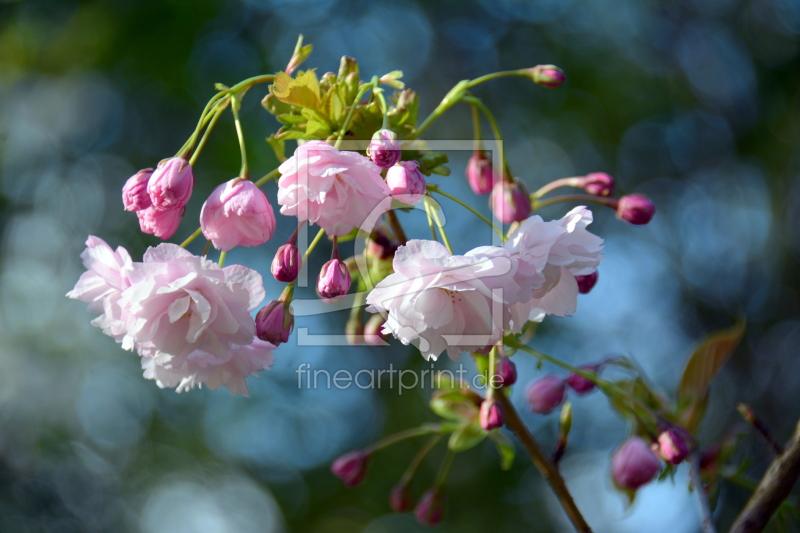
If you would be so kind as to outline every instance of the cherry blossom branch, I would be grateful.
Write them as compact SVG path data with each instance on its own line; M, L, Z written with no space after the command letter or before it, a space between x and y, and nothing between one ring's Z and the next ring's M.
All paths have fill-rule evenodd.
M397 240L401 245L405 245L407 243L408 239L394 211L391 210L386 212L386 216L389 223L394 233Z
M800 476L800 421L798 421L795 431L784 452L775 458L757 487L753 495L731 528L729 533L756 533L761 531L765 528L773 514L789 495L794 485Z
M434 192L443 196L457 203L471 212L479 218L496 232L501 239L505 242L505 236L500 229L499 229L486 217L472 207L456 197L449 194L439 189L438 185L428 185L426 189L430 192Z
M716 533L707 493L703 485L700 470L700 453L694 452L689 458L691 483L692 483L700 509L701 519L701 525L703 533Z
M556 467L547 457L533 436L522 421L512 403L501 389L496 393L495 398L503 406L506 426L513 431L525 448L534 465L541 473L552 489L572 524L579 533L591 533L591 529L578 509L566 485L565 481Z
M532 207L534 211L546 206L552 205L558 203L570 201L591 202L602 204L613 208L618 199L612 198L580 194L575 194L571 195L567 195L559 196L540 201L532 197Z

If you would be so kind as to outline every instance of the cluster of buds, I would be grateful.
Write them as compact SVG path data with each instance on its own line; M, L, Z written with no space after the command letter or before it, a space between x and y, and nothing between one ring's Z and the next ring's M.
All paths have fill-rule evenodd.
M572 373L565 378L550 374L530 383L526 391L526 398L531 411L540 414L548 414L554 411L566 398L567 387L571 388L577 395L584 395L594 390L596 386L595 382L578 373ZM603 363L584 365L577 368L582 371L596 374L603 368Z
M122 199L125 210L135 212L139 220L141 230L145 233L152 234L164 240L170 238L176 231L185 212L185 207L190 198L195 182L191 166L187 160L181 157L173 157L160 162L155 171L148 169L142 170L127 180L122 190Z
M683 427L675 425L669 425L664 427L655 442L650 444L643 438L636 436L629 437L613 454L611 461L611 471L615 484L622 489L634 491L653 480L662 469L662 460L671 465L677 465L684 461L695 448L695 441L691 434Z

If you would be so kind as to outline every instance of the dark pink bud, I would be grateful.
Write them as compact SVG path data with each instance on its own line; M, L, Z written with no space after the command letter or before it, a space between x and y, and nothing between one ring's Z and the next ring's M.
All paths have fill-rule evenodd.
M685 428L678 426L673 426L659 433L658 440L658 445L659 454L663 460L673 465L681 463L692 451L694 447L694 440L691 434Z
M500 382L499 385L503 387L507 387L513 385L517 380L517 371L516 366L510 358L506 356L502 356L497 363L496 370Z
M364 338L367 343L376 346L385 346L388 340L390 335L382 332L385 321L384 317L379 313L374 313L367 321L364 327Z
M615 181L613 177L605 173L597 172L599 173L591 173L580 179L580 186L589 194L603 197L613 195L615 186Z
M194 178L191 165L184 159L180 157L173 157L160 162L148 182L147 191L155 208L162 210L170 210L184 207L188 202L194 186Z
M655 207L652 201L646 195L638 193L623 196L618 200L616 210L618 218L635 225L645 225L651 221L655 213Z
M148 208L153 204L147 191L147 186L151 176L153 173L153 169L143 169L127 180L122 190L122 198L125 211L136 212Z
M510 224L514 222L520 222L526 219L531 213L531 205L528 192L518 180L514 180L513 182L499 181L493 187L490 198L490 203L493 214L497 219L506 224Z
M410 489L407 483L401 482L394 486L391 492L390 499L390 505L393 511L397 513L403 513L409 511L412 507L413 503L410 492Z
M345 487L350 488L359 484L364 478L366 474L369 454L361 450L356 450L347 453L341 456L334 461L331 466L331 472L336 476L343 480Z
M366 254L369 259L379 259L383 260L393 258L399 244L390 237L385 231L380 228L376 228L370 236L367 242Z
M635 490L653 480L661 468L661 462L643 439L634 436L625 441L614 453L611 460L611 470L614 481L621 489Z
M540 379L529 384L526 393L527 401L532 412L542 414L549 414L564 401L566 386L564 380L554 375L548 375Z
M595 388L595 383L580 375L572 373L566 380L567 385L580 395L586 394ZM577 368L584 371L596 373L600 369L600 365L583 365Z
M487 432L503 426L505 419L502 405L492 399L486 399L481 403L480 412L480 421L481 425Z
M282 343L287 342L293 327L293 316L289 311L288 307L283 301L277 300L272 300L257 313L255 321L256 323L256 334L258 338L264 341L269 342L277 347Z
M490 193L497 180L494 171L491 160L483 150L476 150L469 160L466 169L466 174L469 185L475 194L482 195Z
M345 295L349 291L351 284L351 279L348 267L344 262L337 258L333 258L322 266L317 283L317 290L320 296L324 299L330 299L339 297Z
M598 278L598 271L596 270L590 274L586 275L576 275L575 278L577 282L578 286L579 293L586 294L590 292L597 282Z
M401 161L387 170L386 183L389 187L392 196L399 201L408 204L414 204L422 198L426 191L426 182L425 178L418 169L418 161Z
M397 139L397 135L391 130L383 129L375 132L367 149L367 154L377 166L386 169L390 168L400 160L401 156L400 145Z
M271 271L276 280L283 282L292 282L297 278L301 264L301 260L298 247L292 242L288 242L279 248L272 262Z
M153 206L136 212L142 232L155 235L163 240L169 239L177 230L185 212L185 208L180 208L172 210L158 210Z
M565 73L558 67L554 65L539 65L529 70L532 78L535 83L548 88L558 88L563 84L566 78Z
M438 524L443 519L444 501L444 497L442 493L439 489L428 489L419 501L415 510L415 516L418 522L424 525L431 526Z

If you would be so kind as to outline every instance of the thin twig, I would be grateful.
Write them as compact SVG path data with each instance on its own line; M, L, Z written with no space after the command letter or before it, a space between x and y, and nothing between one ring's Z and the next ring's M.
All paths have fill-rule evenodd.
M507 427L514 432L527 451L535 467L539 470L551 487L575 529L580 533L591 533L591 529L580 512L567 488L565 481L556 467L546 456L519 416L512 403L501 389L495 396L497 401L501 403L504 409Z
M700 510L701 520L701 524L703 533L716 533L707 493L703 485L699 467L700 463L700 454L696 452L689 458L690 468L690 479L695 491Z
M394 233L397 240L401 245L405 245L408 240L404 231L394 211L391 210L386 212L387 219Z

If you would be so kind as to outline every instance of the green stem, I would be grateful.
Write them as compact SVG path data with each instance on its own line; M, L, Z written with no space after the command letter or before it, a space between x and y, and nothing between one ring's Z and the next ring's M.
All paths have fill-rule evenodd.
M209 100L200 116L198 123L193 133L181 148L177 154L177 156L183 156L187 150L191 150L193 148L200 131L208 122L208 116L210 111L218 105L218 100L224 96L225 92L220 92L216 94Z
M441 439L441 434L436 434L430 438L426 444L422 446L414 457L401 478L400 483L406 484L410 482L424 460Z
M435 424L427 424L419 427L407 429L381 439L365 448L364 450L370 453L389 446L406 439L424 435L437 434L441 433L441 427Z
M437 234L432 217L431 216L429 203L423 201L425 209L429 227L431 232L432 240L438 242Z
M364 94L373 87L373 82L362 84L357 93L353 103L340 130L334 147L338 149L340 146L344 136L354 115L360 101Z
M502 135L500 131L499 126L494 116L481 100L472 96L464 96L463 101L479 108L489 121L498 145L499 158L502 166L502 175L504 179L511 174L508 169L503 142Z
M237 99L237 94L231 95L231 107L233 115L240 149L242 164L241 162L240 178L249 180L250 176L247 160L246 149L244 137L239 116L240 100Z
M227 102L224 102L223 105L218 105L215 109L207 128L206 128L200 141L189 160L190 165L194 165L199 155L202 151L211 132L214 128L218 120L222 113Z
M609 207L614 208L618 200L614 198L603 197L579 194L573 195L564 195L551 198L541 201L531 198L532 202L532 209L537 210L543 207L558 203L570 201L589 202L598 203Z
M487 377L488 381L487 385L488 385L487 399L494 397L495 388L493 384L493 378L496 373L496 362L497 346L493 346L489 353L489 360L488 375Z
M517 69L519 70L503 71L487 74L472 80L468 83L467 88L471 88L488 81L502 77L515 76L530 78L530 74L528 73L528 69Z
M319 231L306 250L303 257L303 262L305 262L313 250L319 242L325 233L325 229L320 229Z
M555 180L542 187L530 195L531 201L534 202L539 198L543 196L549 192L561 187L580 187L581 176L576 176L574 177L568 177Z
M280 173L278 169L274 169L254 183L257 186L261 186L271 180L280 175Z
M383 93L383 89L380 88L375 85L376 88L373 90L373 94L377 97L381 106L383 116L382 129L388 129L389 127L388 106Z
M211 241L209 240L208 239L204 247L203 251L201 255L204 257L206 257L210 249L211 245Z
M431 213L438 228L443 241L445 246L450 253L453 254L453 250L451 246L445 230L443 225L439 216L438 210L432 210Z
M474 151L482 150L482 138L479 111L478 107L474 105L471 105L471 112L472 116L474 133L475 140Z
M180 247L185 248L202 233L202 228L198 228L195 232L190 235L187 239L180 244Z
M220 267L223 267L227 255L227 251L222 251L220 254L219 260L218 263Z
M448 449L447 453L441 466L433 486L437 489L443 487L448 475L452 465L455 455L453 451Z
M428 191L437 193L457 203L471 212L479 218L496 232L499 237L505 242L505 236L502 231L495 226L490 220L472 207L456 197L449 194L439 189L437 185L428 185Z
M386 212L386 216L390 226L394 233L396 238L401 245L405 245L408 240L404 231L394 211L392 210Z

